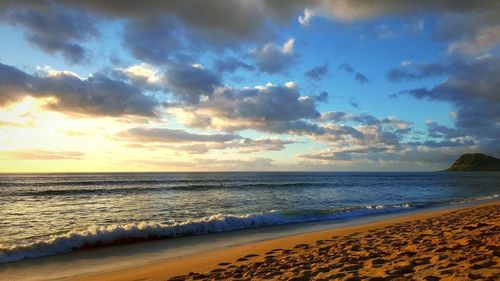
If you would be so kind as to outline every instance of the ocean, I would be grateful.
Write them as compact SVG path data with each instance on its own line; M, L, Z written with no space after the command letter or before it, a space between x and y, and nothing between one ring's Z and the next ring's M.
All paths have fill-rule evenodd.
M435 206L493 199L500 193L500 173L370 173L324 172L220 172L214 173L128 173L70 174L0 174L0 263L5 263L71 252L82 248L99 247L114 244L160 239L174 239L178 237L289 224L320 221L344 221L354 218L399 212Z

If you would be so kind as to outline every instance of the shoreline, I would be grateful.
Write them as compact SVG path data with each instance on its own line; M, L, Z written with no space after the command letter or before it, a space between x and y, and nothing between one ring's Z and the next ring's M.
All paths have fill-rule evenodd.
M454 211L492 205L500 205L500 201L496 198L483 201L466 202L454 205L441 205L420 209L413 209L392 213L374 215L346 220L303 223L233 231L196 236L185 237L122 245L104 247L96 249L82 250L72 253L27 260L0 265L0 281L7 280L70 280L164 280L169 277L188 273L193 270L204 272L216 267L221 260L221 256L225 257L224 261L237 259L248 254L254 254L257 250L261 256L273 248L292 248L297 244L310 243L314 244L314 239L323 240L330 235L348 235L354 232L361 232L376 228L389 226L406 221L422 220L430 217L443 215Z
M345 236L360 232L366 232L376 229L393 226L397 224L424 220L438 217L458 211L463 210L471 210L487 206L500 206L500 201L495 201L491 202L484 202L477 205L456 207L452 206L448 208L436 210L427 210L419 212L395 215L391 218L357 225L346 226L324 230L320 230L287 236L268 240L260 241L203 252L176 258L161 260L139 266L121 269L114 271L88 275L70 277L63 280L77 280L84 281L107 280L164 280L176 276L188 274L193 271L200 272L207 272L211 270L220 268L220 263L228 262L232 262L248 255L254 255L263 256L274 249L289 249L301 244L314 244L318 241L322 240L326 240L334 236Z

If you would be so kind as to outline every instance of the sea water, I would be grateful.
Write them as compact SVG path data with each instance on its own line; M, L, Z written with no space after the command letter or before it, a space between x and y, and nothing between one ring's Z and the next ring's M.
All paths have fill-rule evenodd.
M371 173L305 172L235 172L231 173L112 173L90 174L32 174L0 175L0 263L14 262L26 259L65 253L84 248L157 239L174 239L178 237L280 225L319 221L344 221L354 218L399 212L412 209L496 198L500 192L500 173Z

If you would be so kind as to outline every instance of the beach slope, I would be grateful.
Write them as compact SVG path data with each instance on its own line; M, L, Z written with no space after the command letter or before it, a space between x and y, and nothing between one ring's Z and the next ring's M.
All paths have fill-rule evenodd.
M500 280L500 204L494 203L485 205L450 211L436 211L399 217L385 221L337 229L304 234L244 245L153 264L143 267L86 277L78 280L224 280L228 279L249 280L274 279L281 280L391 280L400 278L422 280Z

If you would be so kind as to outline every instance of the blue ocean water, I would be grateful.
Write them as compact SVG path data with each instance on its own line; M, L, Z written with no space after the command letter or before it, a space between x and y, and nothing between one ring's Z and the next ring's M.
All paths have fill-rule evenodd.
M208 233L295 223L330 220L345 220L350 218L433 206L496 198L500 192L500 173L393 173L283 172L242 172L238 173L114 173L92 174L36 174L0 175L0 263L65 253L84 247L95 247L103 245L155 239L174 239L179 236L200 235Z

